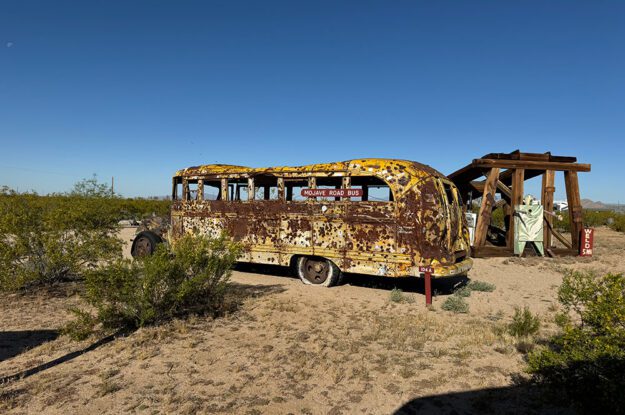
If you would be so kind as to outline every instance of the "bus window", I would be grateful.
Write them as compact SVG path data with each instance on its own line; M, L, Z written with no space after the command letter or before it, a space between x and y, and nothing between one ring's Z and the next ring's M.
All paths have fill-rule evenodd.
M363 194L362 197L354 197L350 199L353 201L380 201L384 202L393 201L393 197L392 192L388 185L381 178L371 176L351 177L351 189L362 189Z
M179 200L180 197L181 199L182 193L182 179L180 178L174 178L173 185L172 196L172 200Z
M274 176L264 175L254 176L255 195L254 200L279 200L278 178Z
M228 200L235 201L248 201L248 178L240 178L238 179L228 179L228 186L229 196Z
M455 205L455 200L451 186L447 183L444 183L443 181L443 185L445 192L448 205L451 206Z
M221 200L221 184L220 180L207 180L205 179L203 183L204 188L203 190L204 200Z
M188 196L188 200L198 200L198 180L188 181L188 192L189 190Z
M343 184L343 177L316 177L316 189L341 189ZM342 198L336 197L317 197L316 199L320 201L337 201Z
M184 180L183 183L183 200L187 201L196 200L197 200L198 194L198 180L194 179L196 180Z
M309 188L308 179L284 179L285 191L285 201L304 201L308 199L300 194L302 189Z

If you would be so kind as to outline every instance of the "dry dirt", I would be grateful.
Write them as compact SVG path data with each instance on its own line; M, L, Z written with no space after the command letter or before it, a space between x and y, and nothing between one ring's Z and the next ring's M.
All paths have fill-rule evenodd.
M625 272L625 235L599 228L595 235L595 257L587 259L497 258L476 260L469 279L496 284L495 292L474 292L466 299L470 307L468 314L456 314L440 309L454 285L436 283L433 310L426 310L421 281L377 279L358 275L347 276L343 285L331 289L305 286L283 269L242 267L233 273L234 293L241 301L240 309L229 316L213 320L197 316L160 327L143 329L124 337L75 343L56 332L70 317L67 308L80 304L77 285L68 284L26 295L0 294L0 413L117 414L123 413L326 414L457 413L570 413L566 408L551 407L535 390L518 384L523 379L524 355L517 350L519 341L504 333L515 307L527 306L541 317L543 338L554 332L553 315L557 308L556 293L565 268ZM390 302L390 292L396 286L403 290L404 302ZM130 240L133 230L126 230L123 237Z

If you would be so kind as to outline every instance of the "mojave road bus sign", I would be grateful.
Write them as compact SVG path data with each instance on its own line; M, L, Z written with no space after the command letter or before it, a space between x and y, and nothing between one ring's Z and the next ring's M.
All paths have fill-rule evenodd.
M356 197L362 197L363 193L363 189L323 189L307 188L301 190L301 196L306 197L341 197L345 198Z

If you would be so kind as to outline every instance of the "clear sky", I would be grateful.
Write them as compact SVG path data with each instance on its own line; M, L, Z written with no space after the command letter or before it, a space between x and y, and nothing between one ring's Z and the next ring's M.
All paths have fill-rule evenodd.
M578 156L580 162L592 163L592 172L580 174L582 197L607 202L625 202L625 1L257 1L52 1L0 0L0 184L43 192L68 190L75 181L96 173L104 181L115 175L116 189L126 196L168 194L172 172L183 167L216 162L254 166L293 165L367 157L405 158L420 161L448 174L485 153L516 150ZM565 196L559 180L556 198Z

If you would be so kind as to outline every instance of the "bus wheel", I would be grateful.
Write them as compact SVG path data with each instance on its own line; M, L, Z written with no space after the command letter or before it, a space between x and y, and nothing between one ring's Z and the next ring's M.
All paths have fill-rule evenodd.
M157 245L162 242L162 238L153 232L149 231L143 231L136 235L136 236L132 243L131 254L134 257L139 257L148 256L152 254L155 250Z
M341 272L337 266L331 261L327 259L319 257L306 257L305 256L297 258L296 266L297 274L303 283L309 285L315 285L327 287L333 286L337 284L339 280Z

